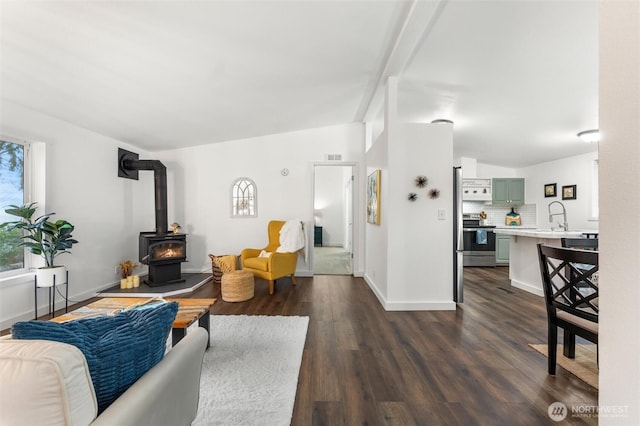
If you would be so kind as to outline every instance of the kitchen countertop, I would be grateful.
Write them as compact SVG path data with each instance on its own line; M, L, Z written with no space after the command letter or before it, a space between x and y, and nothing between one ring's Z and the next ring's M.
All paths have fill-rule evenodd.
M589 232L592 233L597 233L597 231L586 231L582 230L570 231L552 231L549 229L541 229L531 228L515 227L498 227L494 229L494 233L499 234L534 238L555 239L579 237L582 237L583 233Z
M538 228L534 225L524 225L516 226L500 225L496 225L496 229L511 229L515 230L530 229L536 229Z
M500 235L506 235L510 236L509 252L509 276L512 286L519 288L542 297L544 296L538 258L538 244L542 243L550 246L561 247L561 238L569 237L570 238L582 237L584 233L597 234L596 230L552 231L549 229L533 228L529 228L510 226L512 227L502 227L494 229L494 233Z

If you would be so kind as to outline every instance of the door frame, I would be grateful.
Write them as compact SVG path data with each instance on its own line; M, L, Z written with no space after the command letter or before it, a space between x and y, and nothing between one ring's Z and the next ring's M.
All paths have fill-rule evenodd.
M315 188L316 166L352 167L352 180L351 213L352 219L351 234L350 238L352 247L351 252L351 275L355 276L354 271L357 271L357 259L359 259L359 244L357 244L359 232L359 225L360 217L358 207L358 202L360 194L359 185L358 164L355 162L340 162L333 161L329 162L313 162L312 166L311 180L310 184L311 188L311 216L309 223L315 226L315 221L313 216L315 204ZM309 251L310 262L309 266L312 277L314 273L314 256L313 251L314 244ZM313 231L309 234L313 237Z

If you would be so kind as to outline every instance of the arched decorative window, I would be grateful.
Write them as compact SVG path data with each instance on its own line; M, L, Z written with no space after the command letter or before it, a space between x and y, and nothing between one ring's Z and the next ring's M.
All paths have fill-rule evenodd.
M237 179L233 184L231 198L231 217L257 217L257 188L254 182L250 179L246 177L242 177Z

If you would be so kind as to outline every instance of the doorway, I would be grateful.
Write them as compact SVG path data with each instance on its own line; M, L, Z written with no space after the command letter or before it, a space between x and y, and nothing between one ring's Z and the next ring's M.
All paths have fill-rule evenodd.
M353 275L353 222L354 166L341 164L315 164L314 169L314 224L313 275Z

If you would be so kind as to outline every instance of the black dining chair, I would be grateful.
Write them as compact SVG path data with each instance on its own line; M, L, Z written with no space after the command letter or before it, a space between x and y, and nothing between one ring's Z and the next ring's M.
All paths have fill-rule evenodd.
M561 238L561 243L562 247L573 248L588 250L593 250L598 251L598 237L594 238ZM589 286L585 283L579 283L578 286L585 291L589 292ZM597 285L598 274L597 273L593 275L593 280ZM598 303L597 298L594 303Z
M564 355L570 358L575 358L575 336L577 335L593 343L598 344L598 286L594 276L598 271L598 251L548 246L542 244L538 244L538 253L548 320L548 371L549 375L555 375L557 358L557 341L558 327L563 329ZM589 287L586 292L585 286Z
M571 248L585 249L592 250L598 250L598 238L561 238L561 243L562 247Z

